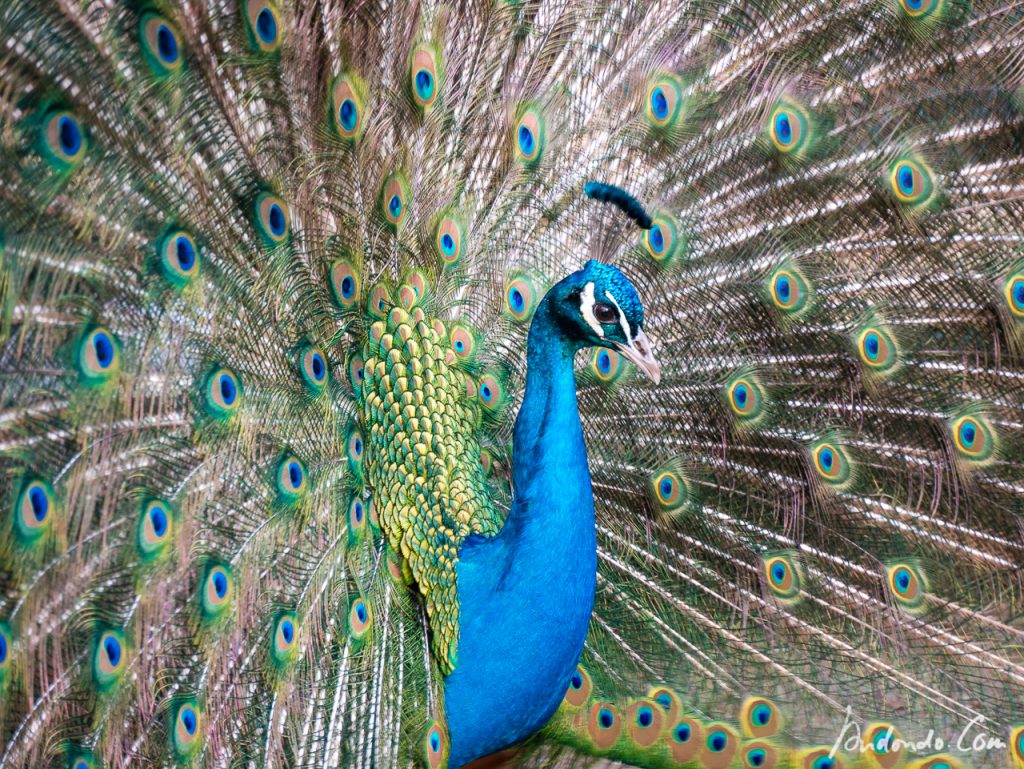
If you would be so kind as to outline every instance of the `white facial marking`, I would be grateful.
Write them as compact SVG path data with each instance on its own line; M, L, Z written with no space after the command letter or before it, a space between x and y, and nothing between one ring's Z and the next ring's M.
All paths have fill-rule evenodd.
M629 326L621 307L610 291L605 290L606 297L613 303L618 312L619 321L623 331L624 338L631 343L633 342L630 331Z
M586 322L600 338L604 338L604 331L601 325L595 317L593 309L596 302L594 295L595 284L589 281L585 286L581 294L581 301L580 310Z

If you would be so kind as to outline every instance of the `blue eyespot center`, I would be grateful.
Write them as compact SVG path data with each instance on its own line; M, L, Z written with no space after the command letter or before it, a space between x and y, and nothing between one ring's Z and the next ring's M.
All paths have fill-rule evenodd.
M658 704L661 707L666 711L670 709L672 704L672 700L669 694L662 692L657 696L655 700Z
M166 514L161 506L157 505L151 508L150 513L150 519L154 534L159 538L163 537L167 530L168 519Z
M813 769L834 769L835 765L834 759L829 756L822 756L815 761Z
M664 235L660 225L654 225L649 231L648 239L651 246L655 252L660 253L664 248Z
M763 726L768 724L771 718L771 708L765 705L761 705L754 709L753 715L755 723Z
M509 303L513 310L520 313L525 307L525 300L520 290L516 286L509 289Z
M895 579L897 588L901 593L905 592L909 589L911 581L911 576L908 570L904 568L900 568L897 572Z
M868 357L873 360L878 357L880 345L879 338L876 333L873 332L866 335L864 345Z
M481 386L481 394L485 401L490 401L492 397L492 391L488 385L485 384Z
M442 250L445 255L450 256L454 253L455 248L455 244L454 240L450 234L446 233L442 235L441 242Z
M71 156L77 154L81 147L82 140L80 128L75 120L67 116L62 116L59 120L59 139L61 150L67 155Z
M362 442L360 438L356 437L353 443L353 447L354 451L357 456L361 455L362 451Z
M901 192L905 195L912 195L914 191L914 177L913 172L909 165L903 165L899 166L897 173L897 181Z
M666 477L662 479L659 485L659 490L661 495L666 498L670 497L674 488L674 484L671 478Z
M1019 307L1024 307L1024 279L1016 279L1012 286L1012 294L1015 305Z
M36 521L41 523L46 518L49 508L49 500L45 491L37 486L33 486L30 490L28 495L33 515Z
M290 620L284 619L281 624L281 634L286 644L290 644L294 637L294 628L293 624Z
M968 448L972 447L976 438L976 429L973 423L966 421L961 425L960 432L961 442Z
M748 398L747 388L741 385L735 388L734 393L734 398L738 407L742 408L746 405Z
M674 736L677 742L684 743L690 740L691 734L691 727L687 724L678 724L674 732Z
M189 239L180 235L175 242L175 248L176 256L180 267L184 272L189 270L195 265L195 250Z
M609 354L605 351L601 351L598 355L597 361L599 370L603 373L606 374L611 370L611 359Z
M780 143L785 144L789 144L792 140L792 128L789 116L787 112L780 112L775 119L775 129L776 135Z
M790 280L784 276L779 276L776 281L776 293L779 299L784 302L789 300L791 292Z
M787 570L786 566L782 562L777 562L772 566L771 573L773 581L777 584L781 584L784 580L786 576Z
M819 455L820 463L823 469L827 471L831 470L834 462L834 457L832 451L829 449L823 449Z
M430 746L432 751L436 753L440 750L440 737L436 732L432 732L430 736Z
M99 366L104 369L108 368L112 363L114 356L114 349L113 344L110 338L107 334L101 332L96 334L93 339L93 345L96 356L96 360Z
M173 33L165 24L161 24L158 29L157 34L157 48L159 57L166 63L173 64L178 58L178 47L176 39Z
M228 586L226 575L219 571L214 573L212 580L215 592L218 598L224 598L227 592Z
M464 344L462 340L457 340L454 346L456 351L461 353L464 349Z
M219 379L219 386L222 399L225 404L229 406L234 403L237 396L237 388L232 378L226 374L222 374Z
M600 727L606 729L611 728L614 722L614 717L610 710L603 708L599 711L598 719Z
M285 216L280 206L276 203L271 205L268 214L268 221L271 232L274 236L279 237L285 233Z
M638 710L637 717L637 723L642 727L649 727L653 721L653 713L649 707L642 707Z
M656 87L651 94L651 107L654 117L659 120L665 120L668 116L669 110L668 101L662 87Z
M402 211L402 202L401 198L397 193L391 197L388 206L389 211L392 217L397 219L400 215Z
M345 99L342 103L339 110L339 119L342 126L346 131L350 132L355 129L358 115L356 106L352 99Z
M363 506L361 502L356 502L354 506L354 513L355 519L357 523L361 523L363 516L364 511Z
M921 9L923 5L923 0L906 0L907 6L912 10L916 11Z
M302 482L303 476L302 470L298 463L294 461L290 461L288 467L288 473L289 481L292 487L296 488L300 486Z
M367 618L367 611L365 606L362 602L358 602L356 606L356 615L360 623L366 622Z
M578 671L574 672L570 680L570 684L571 688L575 690L579 690L583 685L583 681L582 677Z
M353 297L355 285L354 279L350 276L343 277L341 284L341 288L342 296L347 299Z
M428 100L434 95L434 79L431 73L425 69L419 69L416 74L415 80L417 92L422 100Z
M520 125L518 132L518 140L520 149L524 155L528 156L533 154L535 147L535 140L532 132L526 125Z
M194 734L197 727L197 720L195 712L190 708L186 708L181 711L180 720L186 731L190 735Z
M727 744L727 737L722 731L715 731L709 737L707 743L709 748L714 752L720 752L724 750Z
M104 639L103 646L108 661L111 666L117 667L121 658L121 646L117 639L111 636Z
M8 643L6 635L0 630L0 665L7 661L8 653Z
M256 31L262 42L269 45L275 42L277 37L277 21L272 11L268 8L263 8L257 16L256 25Z
M325 365L322 356L318 353L314 353L311 362L311 367L313 376L316 380L320 380L324 377L325 371Z
M747 756L749 762L751 766L758 767L762 766L766 759L767 755L765 751L761 749L756 749L749 752Z

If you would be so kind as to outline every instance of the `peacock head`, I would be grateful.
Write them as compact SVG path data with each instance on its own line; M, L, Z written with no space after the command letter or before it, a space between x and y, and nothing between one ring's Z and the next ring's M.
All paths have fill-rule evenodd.
M661 367L654 357L649 340L643 330L644 311L637 290L618 268L589 260L583 269L569 275L553 287L546 297L556 322L568 339L575 343L578 349L594 346L610 347L635 364L656 384L660 381Z

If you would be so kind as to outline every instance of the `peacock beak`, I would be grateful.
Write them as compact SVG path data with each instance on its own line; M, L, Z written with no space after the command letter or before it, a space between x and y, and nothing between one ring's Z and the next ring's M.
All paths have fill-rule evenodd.
M629 345L615 343L619 352L625 357L636 365L652 380L655 385L659 384L661 376L661 367L654 357L649 340L642 329L639 330Z

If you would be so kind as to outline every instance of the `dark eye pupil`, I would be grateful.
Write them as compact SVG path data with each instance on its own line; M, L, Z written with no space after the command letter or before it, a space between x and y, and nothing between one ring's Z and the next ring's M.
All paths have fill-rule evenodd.
M604 304L597 304L595 307L595 315L599 322L604 323L610 323L615 321L616 317L615 311L610 305Z

